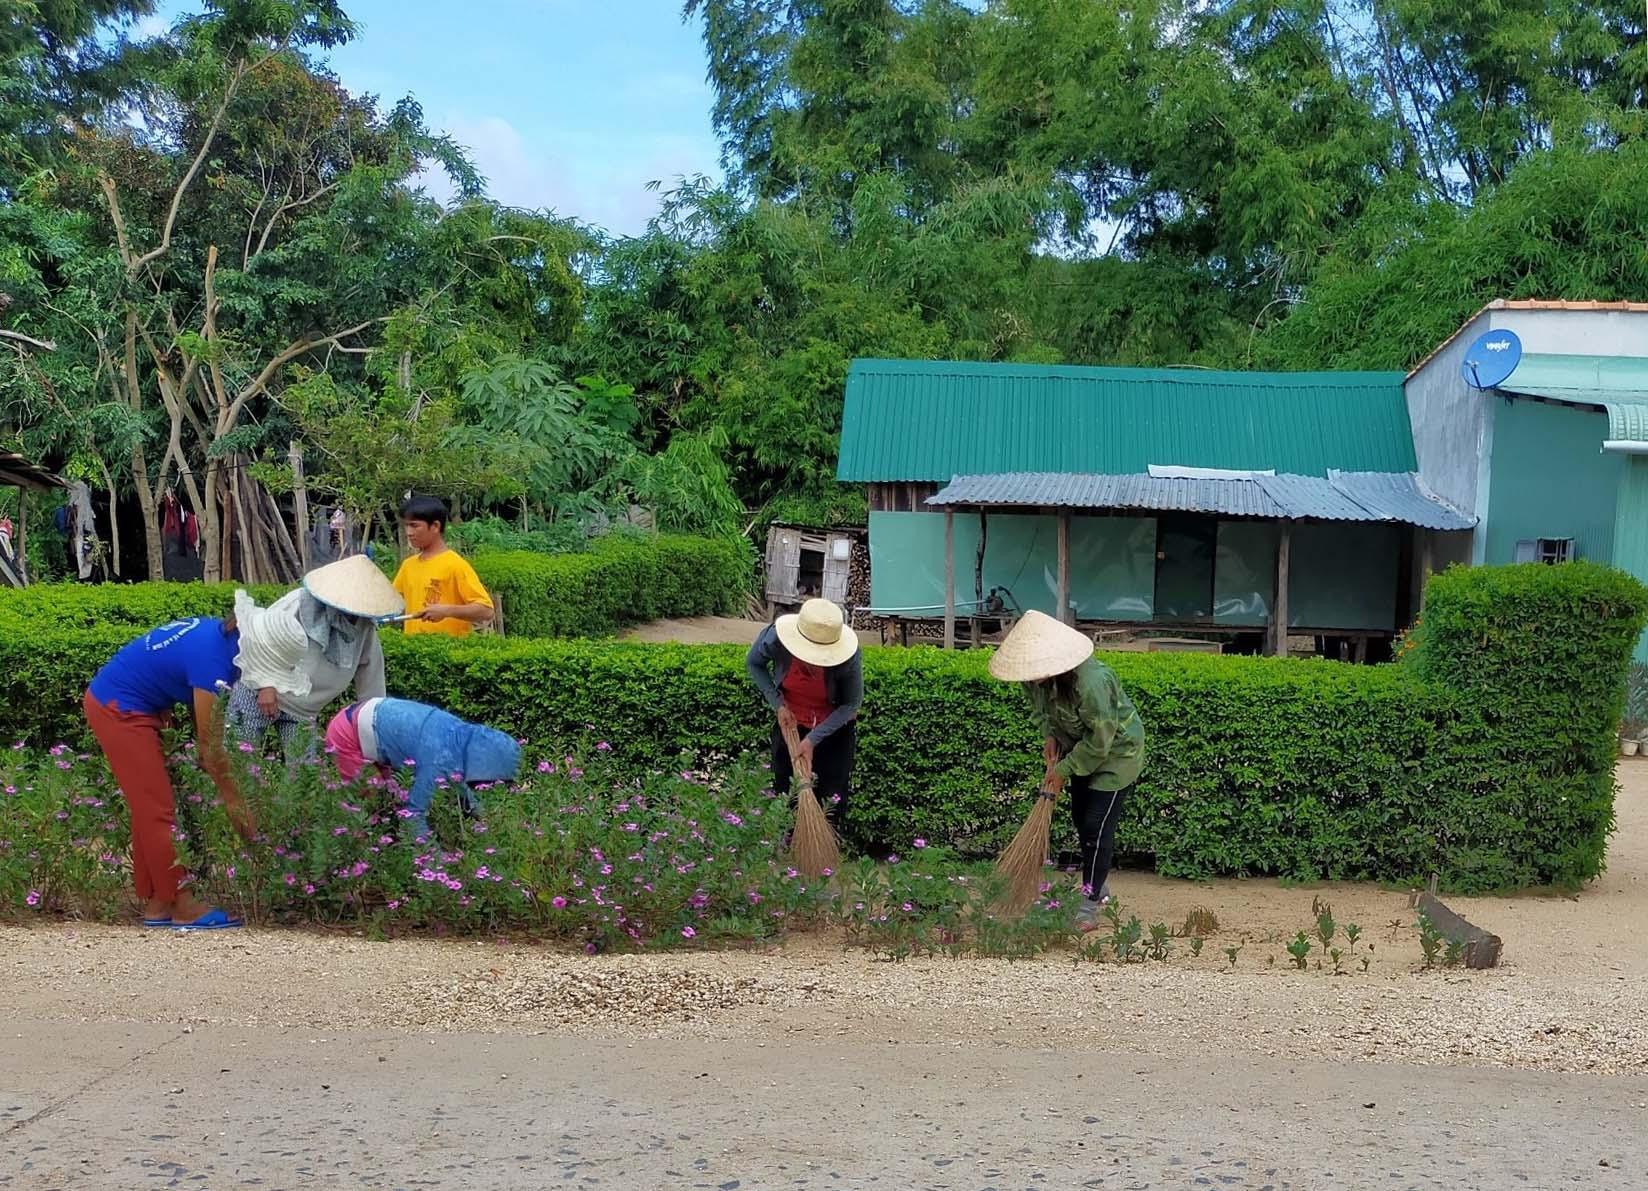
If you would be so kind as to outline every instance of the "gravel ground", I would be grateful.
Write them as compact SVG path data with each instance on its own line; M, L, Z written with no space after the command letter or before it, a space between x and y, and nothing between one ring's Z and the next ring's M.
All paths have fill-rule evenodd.
M349 935L266 930L191 937L75 923L0 928L0 967L8 994L0 1020L400 1031L546 1034L609 1039L736 1039L759 1047L822 1041L841 1036L890 1042L1077 1047L1156 1055L1220 1053L1316 1062L1371 1061L1642 1075L1648 1070L1648 949L1634 932L1648 910L1648 765L1627 766L1608 874L1580 896L1452 900L1461 913L1505 938L1505 962L1491 973L1422 972L1406 894L1365 886L1283 887L1268 881L1184 883L1124 872L1113 882L1130 913L1176 923L1193 904L1214 908L1221 927L1197 959L1181 949L1167 963L1090 965L1059 954L1028 962L932 959L885 964L823 935L801 936L768 951L584 957L511 941L367 940ZM1343 976L1290 969L1282 943L1309 922L1315 897L1331 900L1340 922L1361 921L1374 948L1368 969ZM1242 946L1234 971L1221 952Z

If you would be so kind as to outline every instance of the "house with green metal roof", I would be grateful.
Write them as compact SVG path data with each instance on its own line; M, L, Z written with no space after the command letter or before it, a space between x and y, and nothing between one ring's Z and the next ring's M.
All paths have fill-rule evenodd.
M1419 476L1433 490L1476 521L1472 532L1455 540L1442 562L1493 564L1591 559L1609 563L1648 581L1648 303L1512 301L1492 302L1414 369L1404 383ZM1648 642L1637 653L1648 661Z
M838 479L868 486L872 614L891 620L943 620L948 644L958 623L1037 609L1086 626L1145 626L1225 639L1239 648L1285 649L1289 637L1335 638L1366 647L1391 638L1416 611L1428 558L1462 549L1453 539L1470 538L1475 520L1424 484L1401 373L1260 373L859 359L849 369Z

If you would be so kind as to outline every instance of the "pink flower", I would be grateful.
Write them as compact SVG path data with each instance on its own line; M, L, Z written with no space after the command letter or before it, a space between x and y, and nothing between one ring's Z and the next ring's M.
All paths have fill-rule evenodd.
M915 848L919 849L923 849L927 847L927 841L923 838L918 837L913 842Z
M42 899L39 890L28 890L25 900L26 904L31 907L36 907L40 904Z
M596 746L598 751L603 752L610 752L612 747L607 741L600 741Z
M567 904L567 899L563 896L557 896L551 899L551 906L557 910L566 908Z
M295 886L297 882L295 874L289 872L283 875L284 883L289 887Z
M681 933L684 938L691 939L697 936L694 928L690 926L682 928Z
M312 896L316 891L316 887L312 884L306 883L304 887L304 893L309 896Z

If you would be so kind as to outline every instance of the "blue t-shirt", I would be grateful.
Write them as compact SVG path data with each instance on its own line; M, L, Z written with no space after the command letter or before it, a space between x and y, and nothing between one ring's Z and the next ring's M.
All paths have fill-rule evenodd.
M214 692L231 685L239 678L235 660L239 650L239 630L226 634L219 618L188 618L163 625L123 647L98 673L90 685L91 695L100 702L117 706L122 711L140 714L158 714L181 704L192 704L195 689Z

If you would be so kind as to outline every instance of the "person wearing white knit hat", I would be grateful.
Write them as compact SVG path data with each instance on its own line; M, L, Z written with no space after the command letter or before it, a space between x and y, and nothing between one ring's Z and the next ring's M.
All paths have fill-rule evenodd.
M1039 611L1030 611L1016 624L988 663L995 678L1024 685L1044 736L1045 790L1056 793L1069 787L1072 815L1081 845L1083 905L1077 916L1084 931L1096 928L1109 894L1106 881L1113 860L1115 831L1125 803L1141 771L1145 753L1145 732L1138 714L1115 673L1095 656L1091 638Z
M353 685L356 700L382 698L387 694L384 659L376 628L378 622L404 613L404 600L378 568L364 555L355 555L310 571L300 587L261 610L241 593L237 595L237 610L242 616L241 677L229 699L228 721L231 732L241 741L257 745L272 727L277 731L289 763L310 758L318 753L318 717Z
M862 659L856 632L845 624L842 609L829 599L809 599L796 614L781 615L758 636L745 659L749 676L776 716L771 740L774 789L788 794L794 768L784 734L787 726L801 732L800 759L812 769L815 791L832 823L839 828L849 793L856 748L856 721L863 697Z

